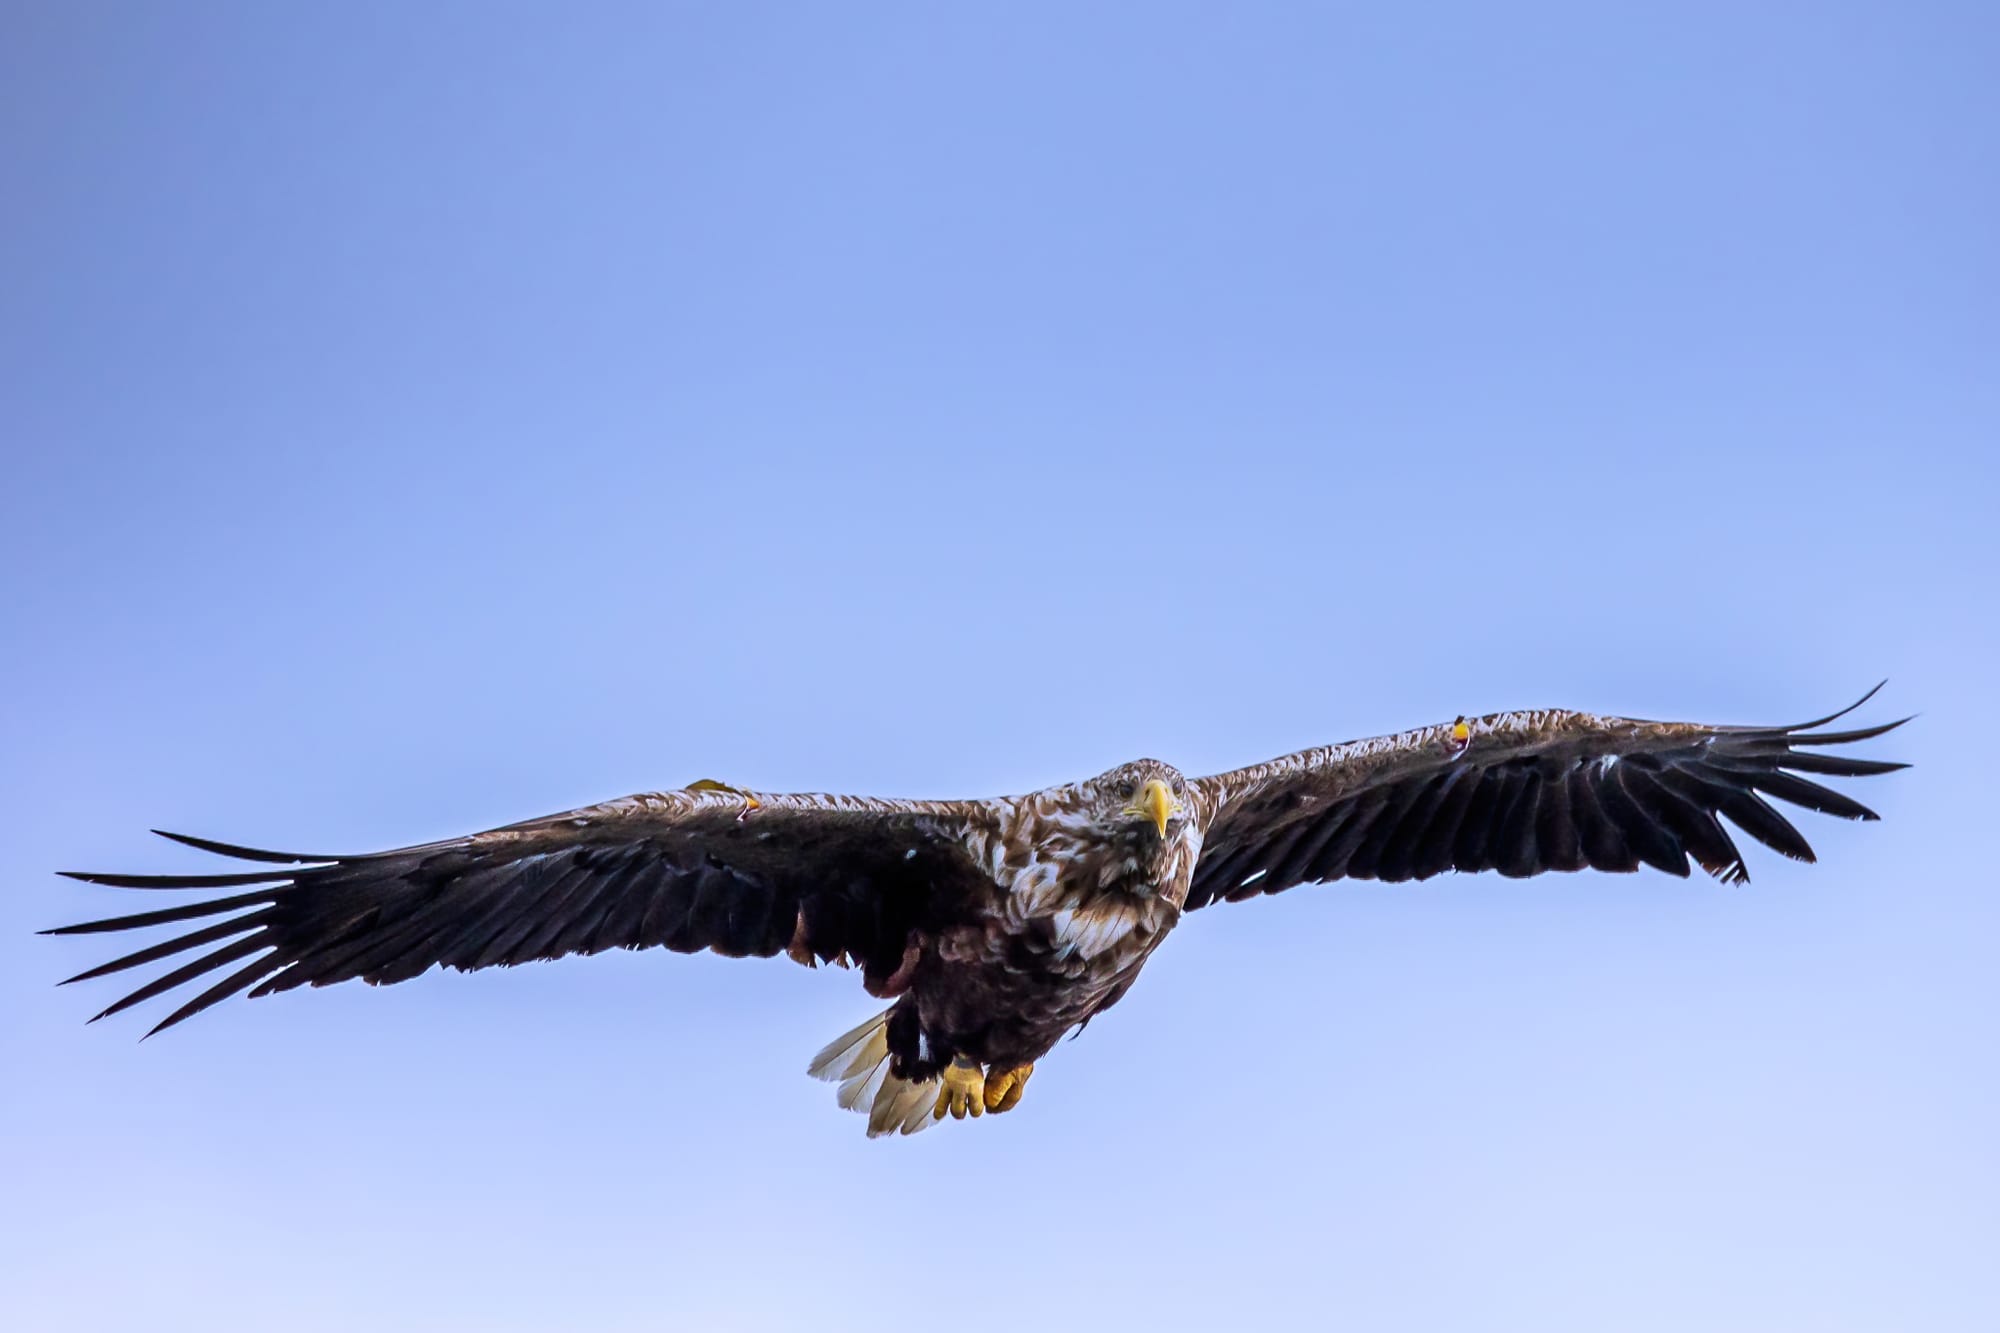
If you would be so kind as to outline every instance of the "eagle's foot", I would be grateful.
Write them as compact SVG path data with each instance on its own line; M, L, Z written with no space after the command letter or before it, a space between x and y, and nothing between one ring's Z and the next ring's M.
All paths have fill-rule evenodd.
M959 1055L939 1075L941 1086L933 1111L933 1119L942 1119L948 1111L955 1118L962 1119L968 1114L978 1118L986 1108L984 1096L986 1082L979 1064Z
M710 778L702 778L688 785L684 790L690 792L719 792L737 796L745 803L737 816L739 822L746 818L753 812L762 808L762 802L750 792Z
M983 1096L985 1109L996 1114L1007 1112L1019 1104L1027 1082L1035 1067L1032 1062L988 1076L985 1081Z

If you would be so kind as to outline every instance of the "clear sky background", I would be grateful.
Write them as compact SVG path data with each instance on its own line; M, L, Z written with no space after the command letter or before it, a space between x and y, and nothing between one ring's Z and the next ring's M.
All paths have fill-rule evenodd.
M1993 780L2000 417L2000 21L1988 4L824 5L8 5L0 19L0 688L0 1152L0 1323L24 1329L1227 1328L1265 1321L1374 1330L1967 1330L2000 1327ZM1318 887L1190 918L1117 1011L1048 1058L1017 1115L876 1143L802 1069L817 1046L875 1009L850 973L652 953L235 1002L143 1045L144 1013L83 1027L117 987L51 984L107 956L105 940L37 940L33 929L136 907L50 871L196 867L150 825L273 845L362 850L443 836L706 775L758 786L942 796L1025 790L1150 753L1203 773L1311 744L1519 705L1764 723L1824 712L1890 676L1867 718L1924 714L1868 751L1918 767L1849 788L1886 817L1859 827L1801 814L1820 867L1754 850L1748 889L1646 874Z

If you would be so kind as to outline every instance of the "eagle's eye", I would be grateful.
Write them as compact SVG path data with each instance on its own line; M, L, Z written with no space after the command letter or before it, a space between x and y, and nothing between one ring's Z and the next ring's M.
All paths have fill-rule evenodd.
M1127 780L1119 784L1118 793L1120 799L1130 800L1136 795L1137 787L1133 781Z

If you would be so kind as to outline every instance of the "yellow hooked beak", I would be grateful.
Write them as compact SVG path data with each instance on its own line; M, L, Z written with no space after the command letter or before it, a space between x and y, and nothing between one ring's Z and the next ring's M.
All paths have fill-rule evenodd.
M1133 802L1122 812L1129 817L1144 817L1151 821L1161 836L1165 835L1169 820L1178 810L1178 804L1165 783L1157 778L1146 782Z

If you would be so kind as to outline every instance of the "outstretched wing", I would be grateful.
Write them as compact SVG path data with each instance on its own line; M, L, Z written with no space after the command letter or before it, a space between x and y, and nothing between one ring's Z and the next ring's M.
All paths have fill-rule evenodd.
M705 782L687 791L645 794L443 842L362 856L293 856L166 833L178 842L262 865L238 874L148 876L68 873L85 882L139 889L245 890L168 908L59 928L49 935L115 931L199 921L199 927L70 978L84 980L201 950L193 959L110 1005L100 1018L239 964L157 1024L154 1033L247 988L252 996L357 978L380 984L410 979L437 964L467 970L623 947L763 956L787 952L799 962L854 960L872 989L882 987L902 963L910 935L966 910L984 882L963 839L991 813L977 802L908 802L837 796L748 794Z
M1309 882L1354 878L1396 881L1491 869L1516 878L1553 870L1633 871L1642 863L1686 877L1689 856L1724 881L1747 882L1742 856L1717 815L1786 856L1810 862L1812 848L1765 796L1852 820L1878 817L1865 806L1799 775L1864 776L1907 766L1825 752L1825 748L1882 735L1907 720L1842 732L1818 730L1866 701L1874 690L1846 710L1796 726L1736 727L1646 721L1555 710L1502 713L1299 753L1198 781L1198 796L1213 813L1186 906L1190 910L1220 899L1235 901Z

